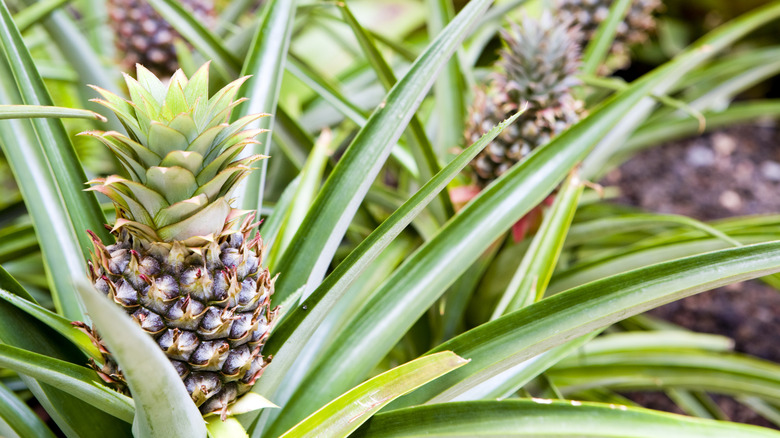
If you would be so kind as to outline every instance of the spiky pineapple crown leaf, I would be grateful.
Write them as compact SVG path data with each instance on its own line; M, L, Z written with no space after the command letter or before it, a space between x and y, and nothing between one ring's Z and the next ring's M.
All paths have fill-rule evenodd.
M264 130L246 128L254 121L267 114L248 115L228 124L231 110L246 99L234 99L245 77L232 82L210 97L208 93L209 66L206 62L189 80L181 70L177 71L166 86L144 66L137 65L137 80L125 74L130 100L125 99L98 87L92 87L104 97L95 101L114 112L126 129L127 135L114 131L92 131L81 133L99 139L115 154L129 178L116 175L92 180L90 189L105 194L115 203L118 219L114 229L124 229L139 238L149 241L181 241L188 245L199 245L222 234L234 224L241 212L231 208L228 198L232 190L252 169L250 164L265 157L258 155L238 158L247 145L258 142L253 138Z
M515 102L528 101L531 108L544 108L556 104L562 96L570 93L571 88L579 83L575 75L580 67L579 29L567 23L556 20L548 12L537 20L526 17L520 23L510 22L510 28L501 30L503 45L497 63L498 72L492 76L492 87L502 90Z

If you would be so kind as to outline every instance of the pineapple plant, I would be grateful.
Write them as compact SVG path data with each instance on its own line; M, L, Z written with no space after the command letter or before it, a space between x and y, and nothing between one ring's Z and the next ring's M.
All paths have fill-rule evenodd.
M193 400L203 413L221 412L224 418L228 405L251 388L268 363L261 353L274 318L269 304L275 280L262 265L262 238L253 234L252 214L230 207L230 194L262 156L237 157L261 130L244 128L264 115L250 115L227 124L232 109L242 100L233 100L243 79L232 82L209 98L208 93L208 64L204 65L189 79L178 69L167 86L141 65L137 66L138 80L125 76L131 99L127 100L96 87L103 98L96 101L115 112L129 133L94 131L83 133L101 140L118 158L129 178L115 175L90 181L91 189L107 196L114 202L118 219L110 228L117 240L107 245L93 233L94 252L87 271L96 288L131 315L145 331L154 337L182 378ZM97 370L106 381L125 389L122 373L108 353Z
M538 20L525 18L521 24L511 22L509 29L502 30L503 49L499 52L499 59L486 87L478 89L467 122L465 135L467 143L475 142L488 129L521 110L523 105L527 105L517 123L500 134L498 139L485 148L471 164L477 186L484 187L500 176L536 148L547 143L556 135L578 121L583 111L583 103L572 95L572 87L578 84L576 74L580 66L580 52L577 29L562 23L556 22L551 15L545 14Z
M627 67L630 62L630 46L645 43L657 26L653 14L659 11L662 5L661 0L632 0L628 11L624 19L618 26L616 35L610 48L612 59L608 62L609 67L605 66L601 68L602 72L612 69L619 69ZM581 44L591 41L600 24L605 21L609 14L609 9L613 2L612 0L556 0L556 13L562 20L566 20L581 30Z
M174 43L180 36L166 20L162 18L146 0L108 0L107 5L109 22L115 36L114 41L119 54L124 70L132 70L136 64L141 64L158 76L171 76L179 66ZM215 9L213 0L185 0L180 3L192 12L195 17L208 26L215 20Z
M520 23L510 21L509 28L501 31L503 46L487 85L477 89L465 128L465 143L475 142L487 129L522 110L516 123L506 129L470 163L475 186L453 189L453 198L457 205L469 200L537 148L543 145L578 121L584 114L584 103L573 95L573 88L580 83L576 76L581 64L578 29L567 24L556 21L552 15L545 13L538 20L527 17ZM542 206L537 206L513 226L513 238L518 242L531 230L537 227L542 217ZM552 196L544 201L548 206L552 201Z
M31 411L29 404L44 409L66 437L687 436L778 437L771 429L637 408L618 393L637 390L669 390L691 416L704 416L694 403L706 393L730 394L767 412L770 419L780 393L778 365L729 351L727 339L677 332L644 319L624 320L643 310L727 283L780 272L777 215L689 227L691 221L624 213L578 191L583 178L565 178L596 150L603 156L617 158L623 145L696 130L686 115L657 105L671 92L686 104L697 98L696 78L707 78L708 84L746 71L715 72L723 60L709 62L752 30L780 20L780 2L750 12L745 18L722 26L657 69L595 102L587 114L482 188L477 197L455 215L450 208L429 209L429 202L447 203L443 193L495 136L516 126L523 113L503 122L453 158L425 137L449 121L430 100L464 98L463 89L431 86L472 31L484 19L491 36L468 40L468 56L484 51L506 14L504 1L489 16L490 0L471 0L457 15L448 15L445 2L428 2L443 24L424 39L418 2L401 2L397 11L411 33L384 40L390 50L402 49L398 69L362 27L372 14L350 15L351 1L296 8L298 1L264 1L263 11L244 18L249 25L198 41L221 74L210 79L215 90L240 75L253 75L240 87L230 84L223 99L190 99L204 73L174 74L169 83L155 81L145 70L128 83L129 100L109 76L93 73L87 82L78 56L101 60L77 32L67 33L69 16L48 10L51 19L30 28L31 41L49 49L30 54L12 16L0 1L0 103L26 108L3 109L13 119L0 121L0 143L30 213L0 238L0 435L54 437L59 432ZM85 175L59 119L65 112L29 111L29 106L55 105L47 93L47 84L66 75L76 100L89 82L124 125L108 128L93 121L92 134L121 154L119 175ZM534 291L531 300L509 300L504 311L471 325L462 319L470 306L499 310L485 301L468 299L497 287L502 298L512 296L518 288L500 283L512 276ZM517 245L505 239L508 230L560 186L543 231ZM107 232L97 193L113 196L118 218ZM259 229L271 255L265 258L251 219L232 207L256 211L264 220ZM312 139L325 126L337 143L349 143L337 163L330 156L327 135ZM251 122L252 129L232 138L235 122L261 112L275 115ZM770 102L746 102L762 114L780 114ZM236 403L228 404L262 368L262 377ZM245 144L243 153L232 156L223 136ZM209 111L228 102L231 123ZM736 119L729 107L719 117L724 124ZM362 45L342 40L347 27ZM274 155L267 170L256 155ZM229 5L250 11L252 1ZM615 333L639 326L645 333ZM51 65L74 67L58 74Z

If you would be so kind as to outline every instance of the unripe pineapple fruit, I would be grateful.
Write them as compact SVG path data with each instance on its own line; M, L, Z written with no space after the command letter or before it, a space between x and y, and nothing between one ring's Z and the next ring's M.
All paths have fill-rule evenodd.
M102 141L118 158L130 178L115 176L93 180L91 189L107 195L115 204L118 219L111 229L117 241L106 246L93 233L94 255L89 264L89 274L96 288L122 307L159 345L179 373L194 402L203 413L220 412L224 416L229 404L248 391L268 363L261 353L275 315L269 306L274 280L262 265L262 242L259 235L251 238L253 214L231 208L229 198L232 189L252 170L249 166L263 156L238 157L261 130L245 128L263 115L250 115L228 124L231 109L243 100L232 100L243 80L235 81L208 98L208 64L188 79L179 69L166 86L145 68L138 66L138 80L125 76L131 99L126 100L96 87L105 100L96 100L114 112L127 129L128 135L98 131L85 133ZM125 390L121 371L107 352L102 364L94 365L103 378Z
M571 87L579 83L574 75L580 67L580 51L577 41L577 29L554 21L550 14L544 14L538 21L527 18L521 24L511 23L509 29L501 31L504 47L500 52L495 71L491 76L487 86L479 89L471 109L466 129L466 143L474 143L489 129L527 106L525 111L514 124L508 127L472 161L471 166L474 171L476 184L481 187L486 186L537 147L544 144L578 120L582 111L582 103L572 96Z
M646 42L651 33L655 30L656 24L653 14L658 11L662 4L661 0L633 0L624 19L618 26L614 41L610 49L611 59L611 67L615 69L624 68L630 63L629 46ZM567 20L581 29L582 45L586 45L593 37L597 29L608 16L613 0L557 0L557 14L561 20Z
M125 70L132 70L136 64L141 64L158 76L169 76L178 68L178 64L174 42L179 36L169 23L160 16L146 0L109 0L107 5L110 24L114 30L115 38L115 44L121 57L121 61ZM215 12L213 0L182 0L181 5L188 9L201 21L209 25L214 19Z

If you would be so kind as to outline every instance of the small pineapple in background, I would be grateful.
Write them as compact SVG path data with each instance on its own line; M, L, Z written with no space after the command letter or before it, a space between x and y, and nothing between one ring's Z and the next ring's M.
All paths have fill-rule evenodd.
M452 200L456 206L465 204L481 190L538 147L543 145L578 121L584 112L583 103L572 95L572 87L579 83L575 75L581 66L578 28L566 22L557 21L546 12L539 20L525 18L522 23L510 23L510 28L502 30L503 48L499 53L499 58L486 86L478 89L466 125L465 140L467 144L477 141L486 131L519 111L525 110L515 123L509 126L470 163L474 185L456 188L451 191ZM515 224L512 230L515 242L522 240L527 232L534 229L541 221L542 206L537 206ZM548 204L553 200L550 196L544 203Z
M500 52L496 71L491 76L487 87L479 89L471 109L465 133L466 143L472 143L479 139L483 133L520 110L526 104L527 108L514 124L508 127L472 161L471 166L474 172L475 182L480 188L486 186L527 155L535 148L548 142L553 137L578 121L583 109L582 102L574 98L570 89L578 83L575 75L580 66L580 54L577 29L555 21L548 13L537 20L526 18L521 24L511 23L510 29L501 31L504 47Z
M174 42L179 36L169 23L162 18L146 0L108 0L108 12L111 27L114 29L116 46L121 57L124 70L132 70L136 64L141 64L159 76L170 76L178 68L178 64ZM182 0L181 4L194 13L195 17L209 25L214 21L215 13L213 0Z
M253 215L230 207L230 191L252 170L249 166L263 156L238 157L262 130L245 128L263 115L250 115L228 124L230 111L244 99L233 100L243 80L235 81L208 98L208 63L188 80L180 70L175 73L167 87L144 67L138 66L138 81L125 75L131 101L96 87L105 100L97 100L116 114L128 130L128 137L118 132L85 132L103 142L121 161L130 179L115 175L91 181L91 189L107 195L115 204L118 219L111 229L117 241L106 245L93 234L94 251L88 272L96 288L118 304L154 338L176 368L192 398L202 413L226 413L227 406L250 389L269 361L260 354L276 313L269 308L274 280L262 265L263 250L261 236L251 237ZM93 364L103 378L119 389L125 389L122 373L107 352L103 364Z
M630 64L629 46L645 42L656 28L656 22L653 16L660 8L662 4L661 0L633 0L623 21L618 26L614 41L610 50L611 59L607 61L608 65L602 69L602 73L611 70L625 68ZM599 26L608 16L613 0L556 0L556 14L564 21L568 21L581 29L581 45L586 45L593 37Z

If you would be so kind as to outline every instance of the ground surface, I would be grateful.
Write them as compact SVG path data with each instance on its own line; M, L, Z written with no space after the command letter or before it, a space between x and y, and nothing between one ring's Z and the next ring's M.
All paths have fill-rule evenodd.
M691 139L672 143L642 152L608 175L604 183L620 187L622 195L617 202L641 207L649 211L687 215L704 221L742 215L780 212L780 126L770 123L756 125L736 127ZM733 338L736 350L780 363L780 293L758 281L749 281L704 293L652 310L650 314L700 332L720 334ZM726 397L717 397L718 404L730 420L770 426L772 425L747 408ZM675 411L675 407L665 395L660 394L631 394L631 398L647 407Z

